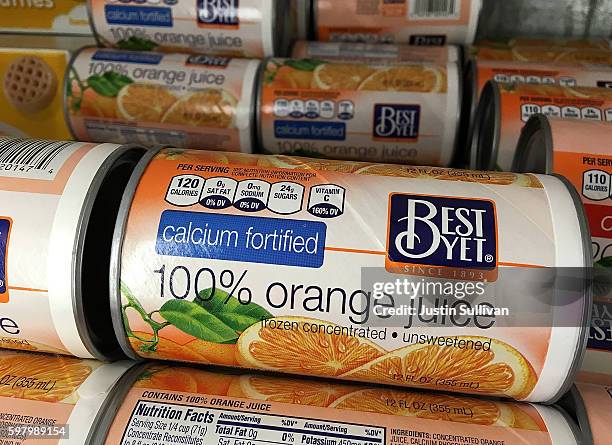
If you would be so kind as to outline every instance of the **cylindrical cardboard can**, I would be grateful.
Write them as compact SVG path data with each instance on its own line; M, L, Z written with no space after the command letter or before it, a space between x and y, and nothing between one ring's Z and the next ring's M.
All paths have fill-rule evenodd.
M125 51L110 49L85 48L75 55L65 77L65 115L75 139L88 141L124 143L139 143L149 146L165 144L188 148L251 152L254 144L254 117L256 76L261 62L257 60L231 58L223 56L172 54Z
M511 48L483 46L472 46L469 50L470 56L478 60L513 61L569 65L580 65L584 64L601 65L612 65L612 51L608 49L584 48L569 48L526 46L516 46Z
M588 49L596 49L607 50L612 49L609 39L601 38L589 38L585 39L573 38L549 38L527 37L516 37L509 39L502 39L490 40L484 39L478 41L478 46L483 47L502 48L525 47L567 48Z
M519 140L513 167L515 171L553 172L565 176L577 190L584 205L589 222L592 239L594 258L594 299L588 348L583 365L583 371L588 372L612 375L612 331L610 331L612 302L612 144L610 137L612 123L593 121L565 120L536 115L528 121Z
M574 414L579 426L580 433L585 443L591 443L595 445L605 445L609 442L612 432L612 427L610 424L609 413L612 412L612 377L608 377L608 384L599 384L578 382L561 402L562 406Z
M540 113L554 118L612 122L612 90L604 88L572 87L564 87L555 85L499 83L489 80L482 92L474 120L471 140L468 145L470 152L470 167L474 169L511 171L518 141L523 127L532 115Z
M132 177L116 227L111 270L112 311L115 330L125 352L134 358L152 358L229 365L306 375L508 397L531 401L553 401L569 389L584 352L591 301L590 287L582 279L569 277L572 268L583 270L591 260L591 247L583 210L574 190L558 177L483 172L273 156L163 149L144 158Z
M456 144L461 99L460 72L456 62L445 65L410 63L396 65L332 62L308 59L270 59L264 63L263 72L259 79L257 105L258 130L261 149L268 153L301 155L351 160L448 166L451 162Z
M113 0L88 0L87 5L93 32L100 46L111 47L127 50L151 50L259 58L286 54L293 38L291 34L290 2L285 0L199 0L195 1L181 0L173 0L159 4L155 2L117 2Z
M118 389L134 363L125 361L111 364L93 360L84 360L70 357L3 350L0 353L0 402L2 406L2 439L4 443L19 444L31 444L35 443L77 445L95 443L93 433L101 415L108 410L107 402ZM133 376L128 380L133 381Z
M416 62L444 64L461 61L461 52L458 45L450 45L431 47L426 47L403 44L391 44L344 42L329 42L307 41L302 40L295 43L290 58L297 59L316 59L329 61L356 62L379 64L398 64Z
M322 41L339 41L377 43L408 43L414 45L438 46L448 44L471 44L474 40L483 0L454 0L439 2L416 0L410 0L387 2L370 2L366 5L359 0L313 0L313 16L315 39Z
M374 445L439 443L503 443L507 445L534 443L557 445L576 445L581 442L580 433L575 423L562 408L403 390L342 384L310 379L291 379L267 375L227 373L174 366L153 365L146 369L114 410L107 410L107 418L114 419L109 429L96 436L97 443L111 445L133 443L190 443L199 445L216 443L285 444L327 444L342 443Z
M63 353L86 358L113 358L119 351L111 326L107 288L104 284L109 264L110 246L114 224L122 194L134 167L144 150L137 147L87 143L13 139L0 139L0 199L3 205L0 220L0 344L4 348Z

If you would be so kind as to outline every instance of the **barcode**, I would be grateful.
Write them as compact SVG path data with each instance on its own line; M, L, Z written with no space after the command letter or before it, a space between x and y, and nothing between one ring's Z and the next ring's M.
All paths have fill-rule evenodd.
M34 179L42 179L53 180L60 167L81 144L72 142L25 139L0 138L0 176Z
M460 14L460 0L411 0L410 16L413 18L429 19L446 18L458 18Z

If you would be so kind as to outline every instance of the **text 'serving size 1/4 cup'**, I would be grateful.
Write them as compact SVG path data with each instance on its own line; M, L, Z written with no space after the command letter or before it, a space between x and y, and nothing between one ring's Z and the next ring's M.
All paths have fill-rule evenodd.
M612 375L612 215L612 143L610 139L612 123L593 121L563 120L537 115L530 119L524 129L519 141L513 168L516 171L529 171L561 174L569 180L577 190L583 202L589 222L595 263L594 272L594 299L588 350L583 365L583 371Z
M423 443L428 440L438 443L503 443L509 445L532 443L552 445L575 445L581 442L576 425L561 408L385 388L352 385L265 375L225 374L198 369L155 365L145 370L116 409L108 412L108 417L114 420L107 434L99 439L108 445L127 445L142 440L142 444L175 443L211 444L216 443L248 443L256 445L274 443L320 444L345 443L376 445ZM152 420L153 415L163 420Z
M86 358L108 358L118 354L118 346L112 330L107 300L108 294L105 277L108 269L112 231L123 189L136 163L144 151L138 148L104 144L100 145L71 142L56 142L36 140L0 139L0 199L2 209L0 215L0 346L5 348L64 353Z
M416 62L444 64L452 62L460 62L461 54L459 47L455 45L435 46L426 47L403 44L364 43L350 42L333 42L299 41L294 44L291 56L294 59L316 59L329 61L356 62L379 64L398 64Z
M155 50L171 52L183 52L257 58L286 54L292 39L290 13L290 2L285 0L175 0L162 3L150 1L146 2L131 0L118 2L113 0L88 0L89 13L94 34L101 46L113 47L129 50Z
M532 401L552 401L569 389L584 352L591 301L590 288L580 279L571 280L569 268L584 268L592 256L588 231L575 190L557 177L483 172L273 156L164 149L141 160L125 195L116 230L111 269L112 315L118 338L129 356L248 367L291 373L507 397Z
M470 167L479 170L496 170L511 171L517 145L522 129L531 116L538 113L557 118L612 122L612 90L604 88L570 87L563 87L555 85L498 83L490 80L483 90L475 116L470 145Z
M78 53L73 59L66 77L65 95L66 118L76 139L90 141L124 143L141 143L145 145L167 144L188 148L252 152L255 116L254 112L256 75L261 62L254 60L202 55L168 54L87 48Z
M415 45L438 46L448 44L471 44L474 39L482 4L482 0L452 0L439 2L426 0L375 1L364 2L360 0L313 0L313 19L316 40L325 41L348 41L376 43L407 43Z
M107 408L107 400L116 392L120 380L134 364L130 362L118 362L110 364L92 360L85 360L69 357L2 350L0 354L0 403L2 403L2 437L3 443L31 445L35 444L62 445L79 445L91 443L94 428Z
M265 64L263 75L259 78L257 112L260 146L269 153L304 155L348 160L438 165L445 166L450 164L455 149L460 105L459 74L457 64L438 65L417 63L396 65L332 62L308 59L269 59Z
M576 384L562 402L575 414L577 420L583 437L584 443L592 443L595 445L604 445L609 443L612 433L612 429L609 416L612 411L612 381L608 376L608 384L578 383Z

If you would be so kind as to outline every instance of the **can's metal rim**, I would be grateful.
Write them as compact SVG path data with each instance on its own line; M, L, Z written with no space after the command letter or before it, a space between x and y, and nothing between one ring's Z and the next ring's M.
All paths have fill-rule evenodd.
M115 419L117 414L125 399L127 394L132 388L134 384L145 369L152 365L141 363L133 366L122 375L115 383L111 389L109 395L104 401L93 421L92 427L88 435L86 444L103 444L106 440L112 424Z
M497 170L497 161L499 153L499 149L501 126L501 96L499 86L496 81L488 81L485 86L482 93L477 107L475 113L470 131L470 139L468 142L470 168L481 170Z
M126 227L130 211L137 187L148 165L164 146L160 146L147 152L140 160L136 166L131 176L124 193L117 216L117 220L113 234L110 265L109 272L109 292L111 315L114 330L120 347L127 356L135 360L143 360L135 352L127 339L121 308L121 292L120 288L121 276L121 259Z
M267 151L263 143L262 121L261 116L262 96L264 80L264 73L267 65L273 58L265 58L261 63L256 76L256 85L254 89L255 95L254 105L255 109L255 123L254 128L256 135L255 141L258 146L260 151L266 153Z
M258 131L257 126L259 110L257 102L258 93L257 93L263 62L260 60L254 59L257 63L257 67L253 76L252 76L250 85L251 91L251 106L249 112L250 138L250 150L246 150L241 146L241 152L251 154L257 153L257 147L259 143L258 138Z
M585 403L579 390L576 385L573 385L563 401L565 405L569 405L568 407L575 415L581 435L583 443L594 443L593 433L591 428Z
M85 242L90 230L92 213L101 188L104 182L114 170L125 163L135 165L145 149L137 145L124 145L113 152L103 163L97 171L92 179L80 212L72 258L73 267L72 286L73 313L80 338L87 349L94 357L100 360L116 359L121 355L114 338L112 340L114 344L110 345L109 352L102 351L101 345L106 339L95 340L96 334L90 330L90 325L86 321L83 300L88 297L83 294L83 279L82 275L85 250ZM130 163L130 157L135 155L138 157Z
M578 342L577 348L575 349L570 368L567 376L565 382L561 385L558 394L548 403L556 403L569 391L574 384L577 375L580 370L584 357L586 353L589 339L593 301L592 274L593 252L589 225L585 210L580 196L574 186L568 179L561 175L552 173L566 188L571 198L575 208L579 224L581 236L584 269L586 273L583 281L584 285L583 294L583 305L579 329L580 329L579 336L582 340Z
M444 167L449 167L452 163L456 156L456 154L460 145L461 118L464 90L464 77L463 66L458 60L457 62L451 62L451 64L456 66L457 76L457 102L455 119L456 125L452 150L449 157L449 163Z
M71 116L68 107L68 93L71 87L70 73L78 56L85 50L90 49L94 49L97 47L91 46L86 46L79 49L72 54L64 72L63 87L62 86L63 102L63 108L64 120L73 139L81 139L76 134L73 127L72 122Z
M553 172L553 141L552 132L548 118L541 114L534 114L528 121L524 127L518 141L513 162L513 166L512 170L516 172L524 172L527 167L527 159L532 145L532 141L537 134L541 134L542 139L544 142L544 149L538 151L537 155L545 158L537 158L543 161L544 168L531 173L550 174Z
M311 19L311 34L312 40L319 41L320 37L318 31L318 0L311 0L311 4L310 7L311 11L310 15Z
M106 46L99 37L99 34L96 28L93 13L93 8L92 4L93 0L86 0L86 6L87 14L90 26L93 36L97 43L98 47L104 47Z

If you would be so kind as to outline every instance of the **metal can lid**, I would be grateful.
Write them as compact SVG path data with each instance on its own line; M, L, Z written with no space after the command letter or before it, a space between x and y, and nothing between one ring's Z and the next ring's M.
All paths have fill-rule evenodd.
M470 168L481 170L499 170L496 167L500 138L501 112L501 100L499 86L495 81L488 81L483 90L471 125L469 141L467 145L470 155Z

